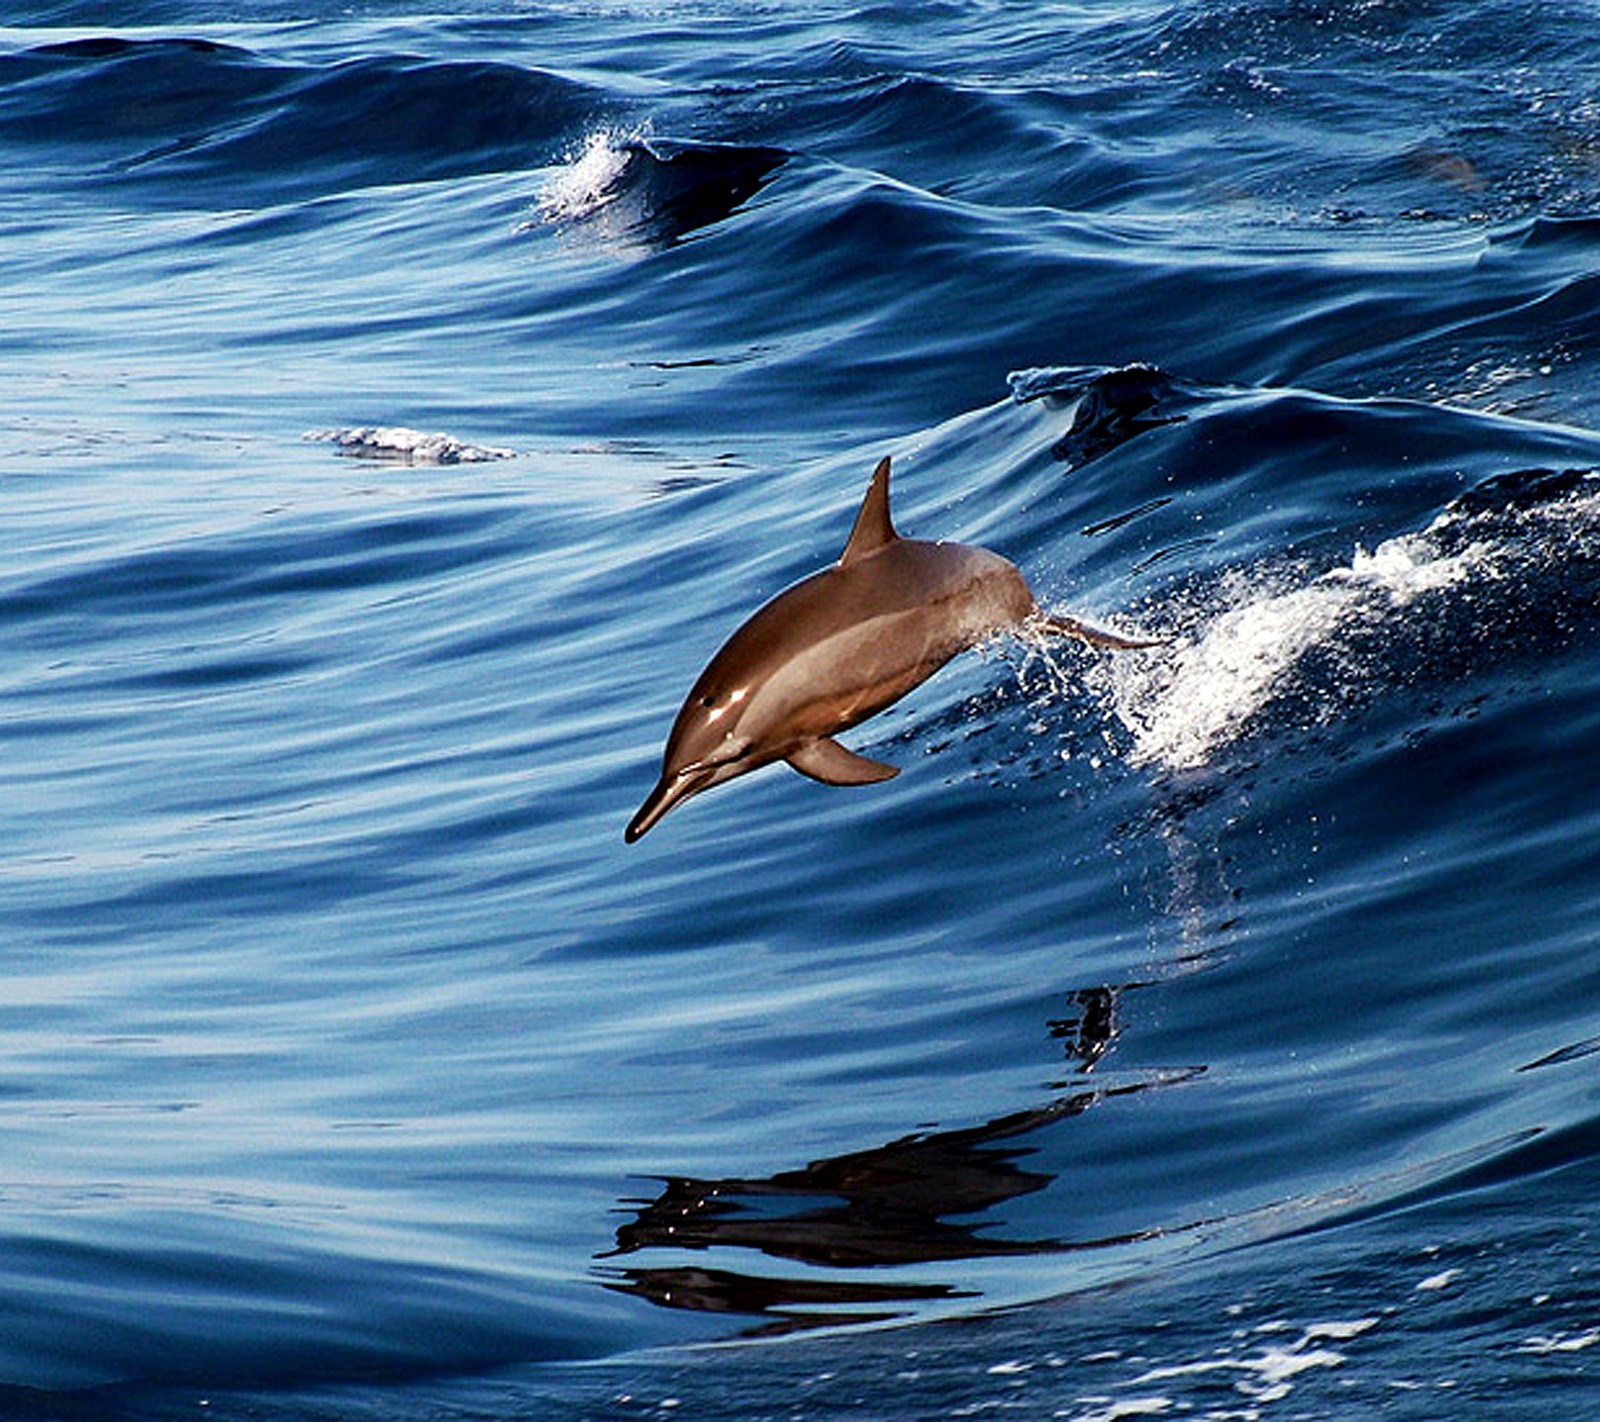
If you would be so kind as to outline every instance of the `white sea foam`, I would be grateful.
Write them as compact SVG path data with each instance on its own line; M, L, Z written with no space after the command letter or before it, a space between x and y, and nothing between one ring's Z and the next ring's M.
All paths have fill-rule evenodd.
M1234 1388L1257 1403L1278 1402L1293 1391L1294 1379L1308 1370L1337 1368L1347 1360L1345 1354L1323 1345L1328 1341L1348 1341L1371 1329L1378 1322L1374 1317L1315 1324L1302 1329L1298 1338L1285 1346L1271 1345L1252 1353L1220 1356L1191 1363L1156 1366L1132 1381L1135 1386L1192 1375L1218 1372L1235 1373Z
M539 197L539 217L543 222L556 223L580 221L593 215L617 199L629 160L625 143L638 141L643 134L624 134L610 130L601 130L590 135L547 180Z
M1111 667L1114 711L1133 737L1131 762L1184 770L1202 765L1263 706L1287 673L1311 646L1324 641L1348 614L1353 598L1349 590L1332 585L1314 584L1303 588L1255 596L1221 612L1213 621L1178 642L1169 656L1146 658Z
M1125 1422L1125 1419L1166 1416L1175 1406L1174 1398L1158 1395L1117 1400L1095 1398L1087 1398L1082 1400L1095 1405L1091 1411L1080 1413L1057 1411L1052 1415L1059 1418L1071 1417L1074 1422Z
M1600 1344L1600 1328L1590 1328L1578 1332L1547 1335L1536 1335L1529 1338L1518 1348L1519 1352L1538 1355L1579 1352Z
M1357 546L1348 564L1310 576L1281 571L1236 574L1207 594L1204 604L1178 612L1179 629L1168 653L1108 659L1090 676L1131 738L1130 761L1136 765L1186 771L1205 765L1274 702L1305 687L1297 685L1296 673L1313 650L1337 659L1353 650L1352 632L1379 626L1422 598L1502 576L1509 551L1503 542L1490 538L1462 543L1439 536L1461 520L1445 513L1426 530L1389 539L1369 551ZM1304 712L1314 723L1337 713L1338 696L1309 697ZM1363 674L1353 658L1345 668L1353 683Z
M400 463L446 465L487 462L515 457L516 451L464 442L442 433L427 433L404 427L354 427L309 431L304 436L305 440L333 443L343 455Z

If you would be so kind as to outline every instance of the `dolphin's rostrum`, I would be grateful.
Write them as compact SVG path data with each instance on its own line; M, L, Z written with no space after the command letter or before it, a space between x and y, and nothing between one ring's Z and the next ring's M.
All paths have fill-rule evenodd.
M1154 645L1041 612L1020 571L1005 558L976 546L902 539L892 526L889 497L890 459L879 462L839 563L797 582L763 606L735 632L702 672L677 715L665 747L661 777L625 830L626 841L635 842L674 806L705 790L781 759L812 779L835 785L861 785L891 779L899 770L848 750L832 737L893 704L960 652L1003 630L1023 626L1116 649Z

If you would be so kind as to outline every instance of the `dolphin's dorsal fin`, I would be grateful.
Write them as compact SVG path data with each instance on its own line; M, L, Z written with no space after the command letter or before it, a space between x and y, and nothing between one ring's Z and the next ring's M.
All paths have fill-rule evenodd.
M897 540L898 536L892 524L889 497L890 458L886 456L877 465L847 543L839 561L842 566L869 555Z

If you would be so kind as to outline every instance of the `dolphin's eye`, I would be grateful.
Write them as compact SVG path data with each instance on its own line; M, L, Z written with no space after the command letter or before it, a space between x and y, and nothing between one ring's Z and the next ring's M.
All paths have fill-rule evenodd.
M710 713L706 719L711 722L717 721L748 697L748 687L740 687L731 691L715 691L702 694L698 699L698 704Z

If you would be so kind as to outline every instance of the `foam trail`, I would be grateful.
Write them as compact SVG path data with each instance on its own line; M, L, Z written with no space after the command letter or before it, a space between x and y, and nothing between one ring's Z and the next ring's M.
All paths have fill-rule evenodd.
M1182 640L1167 663L1113 673L1113 708L1134 739L1129 759L1135 765L1158 764L1170 769L1190 769L1204 764L1269 698L1290 669L1310 647L1325 639L1346 615L1349 591L1316 584L1289 592L1255 597L1222 613L1192 639Z
M1285 574L1240 574L1226 580L1203 607L1177 615L1181 630L1170 657L1108 658L1098 669L1099 688L1131 739L1130 764L1180 771L1201 768L1273 705L1296 693L1310 704L1307 714L1315 725L1335 715L1343 692L1363 675L1351 634L1378 625L1416 600L1473 582L1501 577L1513 550L1501 540L1481 538L1450 550L1440 535L1460 522L1457 514L1445 513L1423 531L1388 539L1369 552L1357 547L1348 565L1331 569L1298 586L1286 586ZM1308 687L1296 673L1313 651L1333 655L1348 680L1345 687Z
M427 433L404 427L360 427L308 431L303 437L307 441L333 443L341 455L398 463L447 465L496 461L515 457L516 451L465 442L443 433Z

